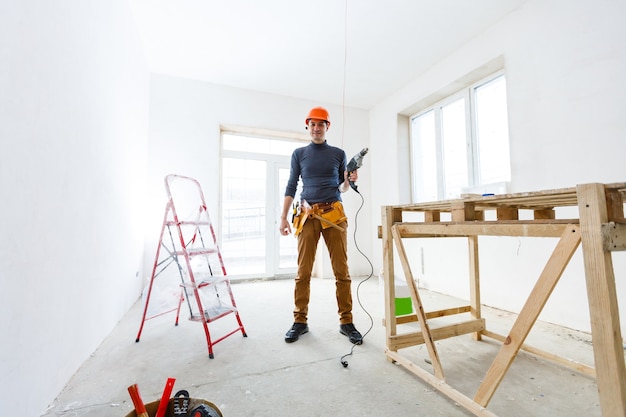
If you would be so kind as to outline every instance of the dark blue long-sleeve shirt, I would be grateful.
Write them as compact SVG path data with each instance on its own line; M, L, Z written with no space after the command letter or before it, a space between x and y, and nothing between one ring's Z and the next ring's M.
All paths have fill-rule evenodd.
M343 183L347 163L346 154L342 149L330 145L326 142L319 144L312 142L308 145L297 149L292 153L290 175L285 192L285 196L295 197L298 180L301 176L303 184L301 198L312 204L323 202L341 201L341 194L338 188L339 184Z

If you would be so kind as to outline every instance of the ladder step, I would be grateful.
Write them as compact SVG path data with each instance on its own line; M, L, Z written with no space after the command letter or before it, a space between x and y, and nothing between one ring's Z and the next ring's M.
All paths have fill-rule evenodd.
M188 288L202 288L211 285L215 285L227 281L227 276L212 276L208 274L203 275L196 275L197 278L200 278L195 282L185 282L180 284L181 287Z
M217 248L189 248L191 249L183 250L178 250L177 249L176 254L180 256L185 256L183 255L187 254L191 257L201 255L215 254L219 252Z
M199 225L203 225L207 226L211 224L208 220L192 221L182 221L176 222L173 220L167 220L169 221L165 221L165 225L170 226L176 226L181 225L179 226L191 225L195 226Z
M207 321L211 321L224 316L231 313L237 312L237 308L233 306L223 305L217 305L213 306L210 306L204 310L205 320ZM198 315L192 315L190 318L191 321L202 321L202 317Z

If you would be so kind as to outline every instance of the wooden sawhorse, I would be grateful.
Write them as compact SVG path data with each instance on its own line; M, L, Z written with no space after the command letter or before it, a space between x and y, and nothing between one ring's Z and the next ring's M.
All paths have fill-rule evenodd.
M398 363L477 416L496 416L486 408L524 342L569 261L580 244L582 248L590 313L596 378L602 415L606 417L626 417L626 371L611 251L626 250L626 221L624 217L624 198L626 183L608 184L581 184L573 188L491 196L470 196L464 199L427 203L382 207L382 222L380 234L383 241L383 261L385 304L386 354L388 359ZM478 236L556 237L559 241L507 336L488 331L481 315L478 254ZM403 243L404 238L429 238L434 237L468 237L470 297L468 306L425 313ZM468 397L446 383L442 366L434 341L472 332L477 340L483 335L501 341L502 345L473 398ZM397 250L416 311L414 316L395 317L394 246ZM425 343L433 368L433 373L421 368L401 354L398 350ZM433 317L448 316L470 312L471 320L431 329L428 322ZM555 207L578 206L578 219L556 219ZM398 334L398 324L416 320L421 324L418 332ZM418 222L403 222L404 212L422 212L425 220ZM533 220L519 220L519 210L532 210ZM496 211L496 220L485 220L485 211ZM550 353L549 358L564 364L568 362ZM441 221L441 213L448 213L452 221Z

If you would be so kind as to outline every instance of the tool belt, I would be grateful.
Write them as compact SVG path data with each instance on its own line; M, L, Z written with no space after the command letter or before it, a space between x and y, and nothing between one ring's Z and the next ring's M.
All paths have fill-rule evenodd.
M295 230L294 235L297 236L300 234L305 223L310 218L314 218L320 220L323 229L330 227L334 227L343 231L344 229L336 225L347 220L342 203L339 201L329 203L316 203L311 206L307 205L298 206L294 209L293 224Z

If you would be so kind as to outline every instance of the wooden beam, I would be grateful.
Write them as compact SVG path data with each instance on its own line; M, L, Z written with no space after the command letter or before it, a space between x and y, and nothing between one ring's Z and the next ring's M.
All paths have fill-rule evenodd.
M451 213L452 221L458 222L467 221L472 221L476 220L475 213L475 205L472 203L466 202L462 200L455 200L451 202Z
M523 344L520 349L553 362L557 364L562 365L577 371L595 379L596 376L595 369L591 366L566 358L560 356L550 352L531 346L527 344ZM497 333L490 331L487 329L481 332L483 336L502 342L506 342L506 337Z
M622 190L618 189L605 189L607 210L607 216L609 221L624 219L624 204Z
M402 211L389 206L383 206L381 211L382 223L381 231L383 251L383 270L384 280L383 291L385 303L385 319L386 323L385 327L387 340L396 334L395 295L395 291L394 276L395 278L393 243L391 232L391 228L395 222L402 221Z
M470 306L462 306L458 307L455 307L438 310L432 311L426 313L426 319L438 318L453 315L465 313L470 311Z
M444 375L438 353L432 337L418 290L410 267L405 249L395 224L391 229L393 240L398 250L398 254L404 271L407 284L410 291L412 300L416 308L416 312L420 325L421 331L424 337L424 341L434 369L434 373L437 378L443 379Z
M553 209L543 209L539 210L535 210L533 211L535 220L550 219L555 219L555 210Z
M474 398L477 403L486 406L492 397L522 345L548 299L563 272L581 241L580 227L572 225L564 231L562 237L555 248L537 282L515 322L503 345L488 371Z
M426 312L426 319L439 318L441 317L459 314L466 313L471 311L471 306L462 306L460 307L455 307L444 309L434 311ZM414 322L418 322L417 314L408 314L410 315L398 316L397 315L396 319L397 324L405 324ZM383 327L384 325L384 319L383 321Z
M473 235L468 237L469 269L470 300L471 312L470 310L471 316L475 319L481 319L480 280L478 246L478 236ZM481 340L481 334L478 330L473 336L474 340Z
M440 212L438 211L425 211L424 214L425 218L425 222L439 222L440 220Z
M504 236L541 237L560 237L565 229L572 224L577 224L578 220L569 220L561 223L549 222L514 222L510 223L496 222L448 223L399 223L395 224L401 237L405 238L420 237L453 237L479 235Z
M435 327L429 326L429 330L432 340L441 340L470 333L481 332L485 329L485 319L472 319L466 321L439 327ZM392 337L390 345L395 348L391 350L396 350L413 346L424 344L425 340L423 333L420 331L402 334Z
M601 225L608 222L608 212L604 186L600 184L585 184L577 186L578 203L582 236L582 247L590 312L593 348L600 404L603 416L626 416L626 370L614 274L611 253L604 249Z
M501 221L502 220L518 220L519 218L519 213L518 209L514 208L504 207L497 207L496 212L497 220Z

